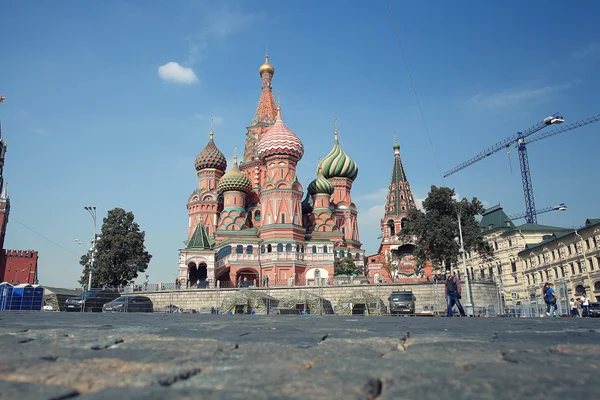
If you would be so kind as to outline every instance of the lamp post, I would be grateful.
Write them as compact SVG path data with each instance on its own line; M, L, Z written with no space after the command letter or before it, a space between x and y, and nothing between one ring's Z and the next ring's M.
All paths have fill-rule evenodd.
M460 252L462 256L463 271L464 271L467 293L467 302L466 306L468 315L473 315L474 310L473 307L471 292L470 281L466 265L466 259L463 238L462 233L461 216L461 212L458 208L457 213L459 230L460 248Z
M94 227L94 234L93 239L91 245L91 254L88 285L88 290L91 290L92 284L92 278L94 267L94 261L96 246L97 239L96 220L96 206L87 206L83 208L92 216Z
M583 237L575 230L574 232L576 236L580 239L582 255L584 263L584 268L585 268L588 281L589 289L590 287L590 292L593 293L592 290L593 292L592 282L589 273L588 263L587 258L585 254L585 245ZM585 286L584 289L585 291Z
M262 239L258 239L258 255L259 273L260 277L259 280L259 287L262 285L264 287L263 275L261 259L262 247L263 240Z

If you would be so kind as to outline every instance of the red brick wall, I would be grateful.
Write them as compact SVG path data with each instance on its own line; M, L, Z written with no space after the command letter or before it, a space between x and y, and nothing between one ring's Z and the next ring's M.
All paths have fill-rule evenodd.
M0 281L15 284L27 283L34 284L37 276L38 251L10 250L4 250L0 256Z

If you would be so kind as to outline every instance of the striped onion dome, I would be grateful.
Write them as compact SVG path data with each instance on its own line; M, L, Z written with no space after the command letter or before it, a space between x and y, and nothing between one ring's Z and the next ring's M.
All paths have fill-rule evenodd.
M257 147L259 157L263 159L270 156L277 155L289 155L295 157L298 161L302 158L304 151L303 144L293 131L292 131L283 123L280 110L279 109L275 123L262 136Z
M226 157L223 154L216 146L213 139L214 134L215 133L211 132L209 142L204 148L198 155L195 161L195 167L197 171L208 168L212 168L220 170L224 172L226 171L227 165Z
M335 189L332 183L324 177L319 167L319 171L316 179L311 182L308 187L308 192L310 195L319 194L325 194L332 195Z
M235 157L235 161L233 166L230 171L221 177L218 184L217 188L217 192L220 194L227 191L239 191L249 193L252 188L250 179L243 173L239 170L237 161L237 157Z
M323 176L328 179L338 177L348 178L354 181L358 174L358 167L354 161L342 150L338 140L338 132L334 132L334 146L327 156L319 164Z

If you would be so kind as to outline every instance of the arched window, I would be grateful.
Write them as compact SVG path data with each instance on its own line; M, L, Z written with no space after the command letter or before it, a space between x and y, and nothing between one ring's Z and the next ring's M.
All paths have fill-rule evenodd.
M407 220L408 219L404 218L402 219L401 220L401 229L404 230L407 222Z
M273 245L269 244L267 246L267 251L268 253L272 252L272 246Z
M236 248L236 253L241 254L243 253L243 245L237 245Z
M278 245L277 243L277 252L283 252L283 244L279 243Z
M286 250L286 252L291 252L292 250L292 245L289 243L287 243L285 248Z
M323 248L323 253L328 253L328 248L329 247L325 246Z
M312 248L312 253L317 253L317 247L313 245Z
M584 293L585 291L585 289L583 285L577 285L575 288L575 294L578 296Z
M356 253L355 258L357 259L355 260L360 260L360 253Z
M300 246L298 245L296 245L296 252L300 252Z
M315 280L316 278L317 280L320 279L320 270L318 269L316 269L314 273Z
M345 253L342 249L340 252L340 258L344 258L345 257Z
M252 245L248 245L246 249L246 253L248 254L252 254L253 252L253 247Z
M256 221L260 221L260 210L256 210L254 213L254 220Z
M390 235L390 236L394 236L395 234L395 226L394 221L390 219L390 220L387 221L387 225L389 229Z

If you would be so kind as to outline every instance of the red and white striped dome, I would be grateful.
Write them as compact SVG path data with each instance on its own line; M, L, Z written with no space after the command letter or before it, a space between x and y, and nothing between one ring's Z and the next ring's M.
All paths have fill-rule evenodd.
M295 157L298 161L302 158L304 151L303 144L293 131L291 131L283 122L279 111L275 123L268 131L264 133L257 147L259 157L263 159L270 156L277 155L289 155Z

